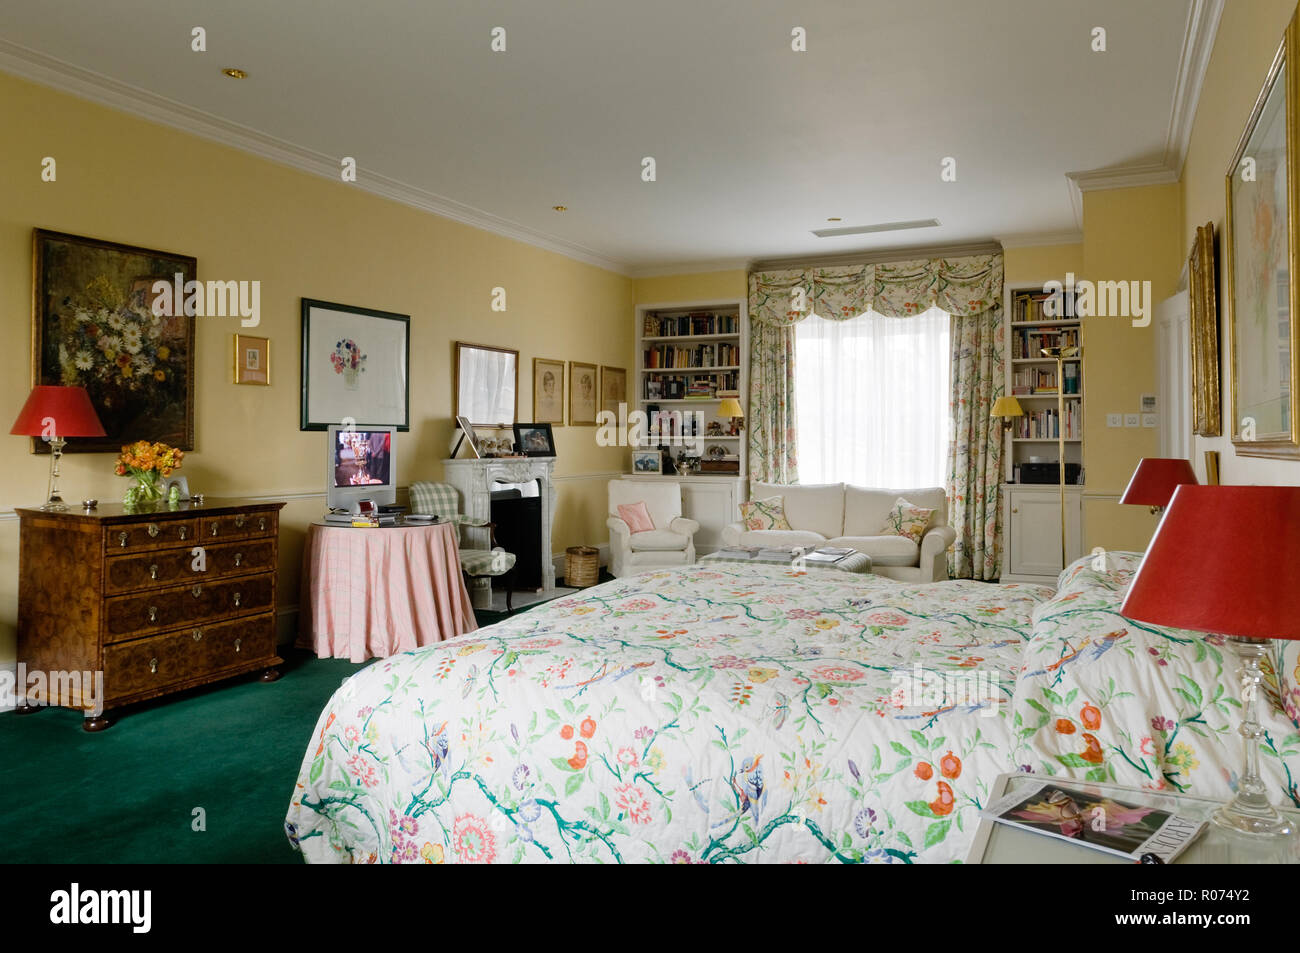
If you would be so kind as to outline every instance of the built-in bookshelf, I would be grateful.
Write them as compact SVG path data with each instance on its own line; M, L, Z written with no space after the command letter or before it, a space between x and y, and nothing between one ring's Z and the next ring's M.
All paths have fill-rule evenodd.
M674 461L681 452L706 460L736 461L736 472L715 474L701 471L698 476L733 480L744 475L746 446L743 420L738 433L731 433L732 421L717 414L722 399L735 398L747 414L747 323L744 300L641 305L636 308L636 359L634 385L635 405L651 421L647 446L666 448ZM711 423L722 433L708 433Z

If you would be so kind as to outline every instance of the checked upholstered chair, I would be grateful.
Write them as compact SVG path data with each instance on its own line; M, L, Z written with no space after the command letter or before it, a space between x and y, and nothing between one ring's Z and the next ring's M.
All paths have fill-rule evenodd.
M450 519L456 529L461 570L472 579L471 598L476 608L491 608L491 577L505 577L507 610L512 611L512 600L516 555L505 551L495 544L495 523L461 515L458 490L449 483L417 482L410 485L410 512L417 514L428 514ZM491 539L492 549L463 548L460 530L461 525L488 528Z

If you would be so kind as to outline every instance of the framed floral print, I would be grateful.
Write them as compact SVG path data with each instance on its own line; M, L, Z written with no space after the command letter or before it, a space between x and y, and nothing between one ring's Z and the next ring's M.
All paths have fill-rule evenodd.
M64 452L118 452L124 444L144 439L189 451L194 448L194 316L183 307L173 307L173 283L196 281L196 258L35 228L33 235L33 297L32 384L84 386L107 435L101 438L80 437L70 442ZM48 442L33 440L34 452L49 452ZM161 281L169 293L160 296L153 288Z
M1238 455L1300 460L1300 394L1297 390L1300 352L1296 316L1300 290L1295 271L1300 181L1293 118L1299 106L1296 93L1300 88L1297 20L1292 17L1225 177L1226 203L1225 240L1225 300L1231 344L1232 439Z
M409 316L311 299L302 298L302 381L300 399L300 430L326 430L330 424L349 422L356 426L394 426L400 431L409 431Z
M262 337L254 337L235 333L234 338L234 383L239 384L246 384L270 386L270 339Z

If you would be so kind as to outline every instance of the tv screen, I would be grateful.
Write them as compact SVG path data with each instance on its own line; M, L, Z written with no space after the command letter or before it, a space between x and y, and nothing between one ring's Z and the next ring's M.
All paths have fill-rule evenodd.
M334 471L334 487L339 488L350 488L368 486L386 486L391 484L392 440L391 431L338 430L334 434L335 440L333 465Z

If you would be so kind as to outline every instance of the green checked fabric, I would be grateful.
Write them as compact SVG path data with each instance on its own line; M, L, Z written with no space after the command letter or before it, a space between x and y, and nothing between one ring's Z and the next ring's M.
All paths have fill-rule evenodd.
M488 522L460 514L458 490L450 484L421 481L410 484L410 512L417 514L427 514L449 519L456 525L458 545L461 541L459 525L484 526ZM505 574L515 565L516 556L500 549L492 550L460 548L459 553L463 571L472 576L496 576Z

